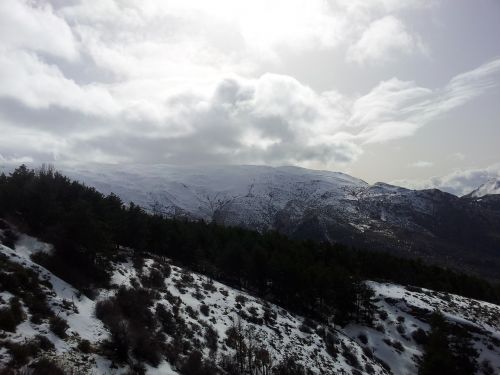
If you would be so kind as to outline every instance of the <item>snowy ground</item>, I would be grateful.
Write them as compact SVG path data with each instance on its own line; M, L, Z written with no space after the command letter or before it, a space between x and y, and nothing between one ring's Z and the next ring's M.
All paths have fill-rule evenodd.
M497 373L500 373L500 307L495 305L466 298L417 288L408 288L391 284L368 282L376 293L376 304L379 310L374 326L369 327L352 324L335 333L335 354L329 354L321 326L314 323L304 324L304 319L281 308L245 293L170 264L171 274L164 281L164 287L160 288L160 297L154 302L172 308L175 300L187 325L191 328L199 342L204 342L203 330L210 326L218 333L217 356L229 355L232 350L226 344L226 331L239 322L255 340L268 348L275 363L286 357L293 356L301 363L317 374L417 374L417 357L422 354L422 348L412 339L412 333L419 328L429 331L425 316L429 312L439 308L448 320L473 328L475 347L481 352L478 362L489 361ZM31 260L30 255L38 251L51 252L51 247L23 234L13 249L0 245L0 253L5 255L10 261L34 270L41 280L46 280L44 287L52 310L67 321L69 326L67 339L61 339L51 332L47 323L33 324L29 318L19 325L15 333L0 332L1 339L17 342L24 342L38 334L45 335L56 347L46 355L70 366L80 374L118 374L126 372L128 368L110 368L112 362L98 354L84 354L76 348L82 339L88 340L96 348L109 334L101 321L95 318L94 311L96 302L87 298L71 286ZM150 256L139 271L129 258L113 264L112 284L130 286L152 270L168 260ZM176 368L164 360L157 368L147 367L147 374L177 374ZM6 364L10 358L5 348L0 348L0 363ZM97 300L112 296L116 288L101 291ZM2 305L12 297L10 293L0 290ZM214 355L206 348L200 348L206 357ZM264 314L273 318L264 320ZM199 311L205 306L206 314Z
M430 328L425 318L431 311L440 310L449 321L459 323L470 328L474 338L474 346L479 352L478 364L488 360L496 372L500 374L500 306L455 295L418 288L406 288L402 286L386 283L368 282L378 296L376 304L380 311L386 313L388 317L378 313L374 328L351 325L344 330L346 334L354 338L361 343L359 336L364 334L367 338L367 345L377 357L389 364L394 373L404 375L417 373L417 357L422 355L422 347L416 343L411 334L419 328L427 332Z

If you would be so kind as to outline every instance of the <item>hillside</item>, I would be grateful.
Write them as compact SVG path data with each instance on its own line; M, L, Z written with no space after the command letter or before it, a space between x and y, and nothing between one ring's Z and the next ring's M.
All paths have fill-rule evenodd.
M22 233L12 248L0 244L2 312L13 298L18 296L23 314L12 333L2 329L2 344L1 363L10 367L21 367L50 360L66 371L81 374L119 374L133 369L133 373L162 374L211 374L238 361L238 354L245 356L251 350L252 373L264 374L281 369L283 374L302 367L313 374L417 374L419 359L423 355L425 338L429 335L431 312L439 308L448 324L469 333L472 347L477 351L478 373L492 374L500 370L500 306L448 294L370 281L369 285L375 292L376 315L371 325L351 323L344 327L319 323L292 313L243 291L235 289L175 265L168 259L146 254L139 259L126 249L120 250L112 264L111 286L99 290L94 300L87 298L76 289L30 259L35 252L53 252L52 247ZM13 291L6 282L29 272L36 276L50 311L46 316L54 316L68 323L62 330L49 323L53 318L37 319L25 290ZM117 336L115 323L121 320L128 328L130 352L122 359L110 348ZM22 346L31 348L23 354Z
M0 174L0 289L3 306L0 310L1 358L8 369L30 366L34 374L91 373L166 373L174 371L184 375L243 374L275 375L321 373L383 373L436 374L443 368L456 375L494 373L498 360L498 304L500 300L500 287L477 277L380 252L366 251L335 244L296 240L272 231L261 233L241 228L197 221L173 219L147 213L135 204L125 205L115 194L105 195L49 169L32 170L22 166L7 176Z
M106 194L114 192L125 202L134 202L149 211L174 218L202 219L209 222L258 230L276 230L293 238L347 244L374 250L389 251L399 256L423 258L438 264L474 273L498 281L500 265L500 210L486 201L479 205L469 196L461 198L436 190L412 190L381 183L369 184L361 180L342 173L312 170L293 167L234 166L177 167L165 165L144 166L140 165L118 166L100 165L91 169L74 167L64 170L70 177L83 182Z

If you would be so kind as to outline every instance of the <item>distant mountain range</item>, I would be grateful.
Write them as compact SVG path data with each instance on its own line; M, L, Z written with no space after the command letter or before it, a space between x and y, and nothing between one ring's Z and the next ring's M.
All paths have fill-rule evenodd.
M136 165L65 169L64 173L91 186L104 193L114 192L126 202L133 202L150 211L171 217L210 221L225 225L238 226L259 230L277 230L291 237L341 243L376 250L385 250L399 255L423 258L440 264L473 272L492 279L500 280L500 195L490 194L498 192L499 181L491 181L462 198L436 189L412 190L383 183L371 184L343 173L311 170L295 167L238 166L178 167L164 165L140 166Z

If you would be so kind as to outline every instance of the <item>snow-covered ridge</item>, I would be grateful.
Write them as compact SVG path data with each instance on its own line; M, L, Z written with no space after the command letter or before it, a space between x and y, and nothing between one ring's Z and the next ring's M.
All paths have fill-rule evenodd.
M145 284L143 279L167 264L171 271L161 282L153 310L162 304L169 311L178 310L180 319L193 336L190 340L197 345L205 358L220 358L233 353L227 342L228 329L240 323L246 335L251 335L253 343L267 347L274 364L287 357L293 357L316 374L395 374L408 375L417 373L418 359L422 354L423 348L412 336L418 329L429 332L428 315L436 309L441 310L447 320L469 328L473 336L473 345L479 352L478 363L483 367L488 366L497 374L500 370L500 306L449 294L391 284L368 281L369 286L375 291L377 311L373 325L351 324L343 328L319 325L245 292L230 287L174 265L167 259L146 255L143 262L132 262L126 249L118 260L113 262L112 288L100 290L97 300L90 300L71 286L31 260L30 255L38 251L50 251L50 246L23 235L13 248L0 245L0 256L35 272L43 285L51 309L68 323L67 337L63 339L52 333L47 322L36 324L31 321L29 314L14 332L0 332L2 339L20 343L28 341L37 335L46 336L56 347L41 354L66 365L81 374L121 374L128 370L126 365L115 365L98 350L85 354L78 347L83 339L88 340L93 348L98 348L103 341L109 338L108 329L94 316L96 302L113 296L119 286L138 287ZM147 374L178 374L177 366L164 358L157 367L146 365ZM204 345L206 338L205 330L211 328L216 334L216 351ZM0 365L9 363L10 355L3 347L0 351ZM332 331L334 350L327 343L325 329ZM3 307L12 296L10 293L0 290ZM173 339L168 335L164 335L165 343Z

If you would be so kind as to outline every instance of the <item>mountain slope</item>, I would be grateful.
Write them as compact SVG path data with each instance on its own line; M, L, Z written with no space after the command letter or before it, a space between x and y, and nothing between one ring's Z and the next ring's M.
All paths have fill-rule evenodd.
M491 179L477 188L467 195L474 198L480 198L486 195L500 194L500 180L496 179Z
M311 170L293 167L229 166L183 167L157 166L101 166L90 169L75 168L65 171L69 176L95 187L103 193L115 192L126 202L132 201L153 212L167 216L214 221L220 224L263 230L275 229L294 238L307 238L321 241L338 242L370 249L391 251L399 255L425 258L443 265L477 273L492 279L499 280L500 256L500 220L495 207L478 206L468 197L461 198L436 190L411 190L382 183L371 184L341 173Z
M130 250L122 248L112 265L112 285L99 291L95 300L90 300L74 288L31 260L30 256L36 252L51 252L51 247L23 234L19 240L11 248L0 244L0 260L6 265L15 264L21 267L15 272L21 273L31 269L40 281L40 285L51 311L68 324L64 337L54 334L52 326L44 319L39 322L34 321L29 303L21 296L21 303L26 316L13 332L2 331L0 364L12 366L12 342L24 345L30 342L41 342L38 335L45 337L54 345L53 349L43 349L26 360L33 363L42 358L49 358L67 370L83 374L114 374L123 373L133 367L137 370L141 365L147 374L190 374L185 362L186 354L174 350L181 340L183 346L199 352L202 358L221 363L234 357L238 350L238 339L261 354L267 353L262 361L270 366L292 360L317 374L416 374L423 348L415 333L420 330L428 333L430 329L429 320L433 309L440 308L449 324L464 327L472 336L473 347L478 351L478 363L481 368L500 371L500 306L428 290L370 281L369 285L376 293L375 305L378 311L372 325L365 325L352 323L343 328L319 324L291 313L266 301L174 265L167 259L147 254L142 258L133 257ZM156 364L140 361L132 351L129 364L117 362L104 344L111 339L113 327L108 325L103 305L124 293L142 293L146 290L153 296L150 309L156 322L147 332L147 336L155 336L157 331L164 347ZM6 267L2 267L2 305L8 305L7 301L15 294L6 290ZM88 349L84 350L83 340L88 340ZM112 320L120 320L120 315L114 314ZM129 327L133 327L134 321L128 320ZM128 328L130 335L135 329Z

